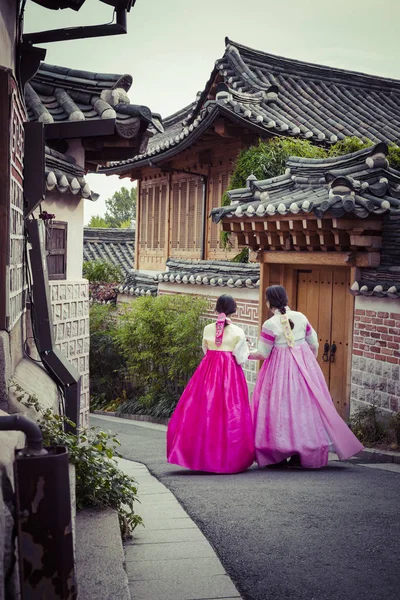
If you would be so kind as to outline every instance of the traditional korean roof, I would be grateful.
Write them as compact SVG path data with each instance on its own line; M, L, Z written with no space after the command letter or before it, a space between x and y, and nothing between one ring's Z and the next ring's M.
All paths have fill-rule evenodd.
M60 153L45 146L45 180L46 190L49 192L56 190L63 194L68 194L90 200L95 201L99 198L99 194L93 192L84 177L84 170L78 165L73 157Z
M324 66L317 65L272 55L243 46L226 38L225 54L217 61L208 82L193 104L165 120L165 134L154 136L145 152L123 162L111 164L103 170L110 173L120 173L150 163L157 164L177 154L193 143L214 121L218 116L222 116L264 136L279 135L300 137L321 144L331 144L348 136L355 136L364 140L400 143L400 81Z
M350 289L351 293L355 296L362 295L366 296L387 297L393 299L400 299L400 266L394 267L371 269L362 269L360 277L358 280L354 281Z
M83 239L83 257L84 261L94 261L99 260L109 262L121 268L125 278L133 272L134 256L135 230L128 228L95 228L85 227Z
M205 285L238 288L245 287L250 288L259 287L259 274L260 268L258 263L241 263L217 260L213 261L210 260L174 259L169 258L166 264L168 270L154 275L154 281L160 282L194 285Z
M154 280L152 276L147 274L136 271L131 271L124 282L118 287L116 289L119 293L134 296L156 296L158 292L158 285L154 283Z
M131 104L127 94L132 84L132 76L126 75L94 73L41 63L40 67L34 78L25 87L25 98L29 120L42 122L47 126L68 122L92 122L110 119L115 119L115 126L108 138L115 138L114 143L104 147L96 137L97 143L86 147L86 156L93 162L103 163L107 160L115 160L135 155L146 150L149 138L156 132L164 132L159 114L153 114L149 108L141 105ZM124 143L121 148L121 139L129 141L128 145ZM84 133L77 137L86 137Z
M248 179L246 187L226 192L232 202L230 206L214 208L211 212L212 220L217 223L223 218L230 217L241 219L266 218L276 216L309 214L313 212L318 219L328 215L338 218L348 215L363 218L373 215L380 215L392 211L400 213L400 172L390 168L386 157L389 149L386 144L380 143L374 146L344 156L321 159L313 159L297 157L291 157L286 161L286 174L265 180L258 180L251 174Z

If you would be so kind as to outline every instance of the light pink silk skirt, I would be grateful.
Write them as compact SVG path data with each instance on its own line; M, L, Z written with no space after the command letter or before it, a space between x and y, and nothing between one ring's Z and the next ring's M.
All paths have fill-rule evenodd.
M340 459L344 460L359 452L363 447L337 412L334 406L322 372L307 342L291 348L285 347L275 347L270 356L264 363L259 373L253 396L253 412L256 458L260 467L279 462L296 454L300 455L302 467L319 468L327 464L330 443Z

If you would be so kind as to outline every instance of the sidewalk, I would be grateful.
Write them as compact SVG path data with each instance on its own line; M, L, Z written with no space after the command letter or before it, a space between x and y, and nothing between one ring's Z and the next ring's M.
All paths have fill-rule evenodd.
M168 489L152 476L144 465L123 459L118 459L120 468L127 474L134 476L139 485L140 504L135 508L145 521L145 528L139 527L135 530L133 539L125 544L126 567L132 600L240 600L241 596L225 571L211 546L198 528Z

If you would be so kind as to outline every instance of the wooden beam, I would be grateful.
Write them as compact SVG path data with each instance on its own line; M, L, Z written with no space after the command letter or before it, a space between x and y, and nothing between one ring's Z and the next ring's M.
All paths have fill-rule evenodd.
M240 137L241 132L241 128L229 124L223 119L217 119L214 123L214 130L216 134L224 138L234 138L236 139Z
M332 226L334 229L345 230L361 229L363 231L382 231L382 220L372 220L364 219L366 220L352 219L332 218Z
M277 220L276 223L276 227L277 231L289 231L290 227L289 221L281 221Z
M375 249L380 249L382 246L382 236L370 236L354 235L350 235L350 242L351 246Z
M47 140L52 139L69 139L104 136L113 135L115 131L115 118L109 119L97 119L82 121L77 121L57 122L45 124L45 135Z
M311 252L297 251L293 252L287 251L265 251L260 254L262 262L270 264L288 264L292 265L296 264L300 265L341 266L348 266L350 265L359 267L376 266L380 264L380 252L361 252L357 253L345 252Z

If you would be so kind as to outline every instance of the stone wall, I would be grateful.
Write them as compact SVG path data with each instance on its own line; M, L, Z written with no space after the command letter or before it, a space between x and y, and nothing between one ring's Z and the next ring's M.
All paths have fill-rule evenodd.
M89 297L88 282L84 280L73 281L65 280L61 281L49 281L54 328L55 347L63 353L82 376L81 389L81 426L88 426L89 402Z
M216 288L203 285L191 285L169 284L165 282L160 282L158 294L183 294L187 295L191 294L207 298L209 305L205 318L212 320L216 320L215 305L218 297L224 293L230 294L235 298L237 305L237 313L233 318L234 323L241 327L244 331L249 342L254 350L257 346L259 331L259 288L224 288L220 287ZM243 366L250 395L253 391L257 375L258 365L258 361L247 361Z
M352 366L351 401L351 413L358 407L374 403L384 411L400 411L400 304L398 300L382 298L357 296L355 306Z

